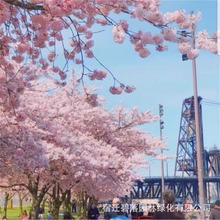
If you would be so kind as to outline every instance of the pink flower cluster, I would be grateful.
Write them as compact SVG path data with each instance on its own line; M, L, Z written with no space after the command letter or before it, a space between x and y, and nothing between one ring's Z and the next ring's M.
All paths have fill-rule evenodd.
M193 14L187 15L184 10L182 10L180 11L168 12L164 14L164 19L170 23L171 23L175 22L178 26L179 28L184 29L189 29L189 31L192 27L192 25L199 21L201 18L201 13L195 14Z
M122 26L121 25L117 25L113 27L113 33L114 41L117 43L123 43L125 38L125 32Z
M123 91L127 93L132 93L135 89L135 87L131 86L126 86L126 87L123 85L122 85L118 87L113 86L109 88L110 93L112 93L114 95L120 95Z
M89 104L94 107L98 106L98 95L96 94L87 94L87 99L86 99Z
M178 41L177 38L177 33L176 29L168 28L164 28L163 33L164 38L166 41L177 42Z
M93 73L89 74L89 79L92 80L101 80L105 78L106 78L107 74L105 71L101 70L94 70Z
M211 51L212 53L217 54L219 52L218 49L217 45L218 41L220 38L220 30L219 32L212 35L213 36L209 36L209 34L205 31L201 31L203 32L199 32L196 41L197 48L200 49Z
M145 32L139 31L138 33L133 35L131 38L131 43L134 44L135 51L137 51L140 57L144 58L149 56L151 53L147 47L146 49L146 45L151 44L156 45L156 50L161 51L159 52L167 50L167 46L165 45L163 45L164 39L165 36L166 38L166 40L174 41L174 37L176 38L176 36L174 36L172 31L171 30L170 34L166 33L164 37L162 34L157 34L153 35L149 32Z
M180 53L185 54L186 54L188 59L196 59L199 55L199 51L197 49L193 49L191 44L188 42L182 42L178 44L178 46Z
M0 69L0 95L1 109L4 111L9 111L12 109L18 108L20 104L20 97L26 89L30 88L31 86L31 82L36 80L37 78L38 80L38 72L36 68L34 66L30 65L17 64L16 62L12 61L11 62L7 64L7 68L6 70L2 69Z
M135 6L131 13L133 15L131 16L138 19L141 21L147 20L150 22L157 24L163 24L164 22L163 15L159 12L158 8L160 4L158 0L148 0L150 1L144 0L140 0L142 1L137 1Z
M109 88L110 93L114 94L113 95L117 94L118 95L122 93L123 89L122 87L117 87L113 86Z

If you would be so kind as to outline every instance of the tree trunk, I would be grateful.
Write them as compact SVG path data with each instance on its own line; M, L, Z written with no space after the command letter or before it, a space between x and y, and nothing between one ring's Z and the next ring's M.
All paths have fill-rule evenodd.
M20 213L24 212L23 211L23 200L21 194L20 193L18 194L19 200L19 205Z
M28 188L32 196L32 205L30 209L29 218L30 220L34 220L38 219L39 211L41 202L42 202L45 195L49 189L51 185L49 184L48 184L41 188L40 192L39 189L39 176L35 178L37 179L31 180L30 180Z
M59 219L59 215L60 207L62 204L62 202L58 201L54 201L53 204L54 210L53 208L52 216L53 214L53 219Z
M77 195L77 204L79 204L79 215L81 218L86 219L87 215L87 204L88 206L87 202L89 197L87 193L88 192L83 191L81 192Z
M59 184L55 184L55 186L53 188L51 196L52 200L53 208L52 216L53 214L53 219L59 219L59 214L60 208L63 203L66 199L69 200L69 205L70 203L70 191L68 190L64 192L62 192L62 190L59 186ZM68 205L67 207L65 203L64 205L65 206L64 208L64 212L66 212L70 210L69 214L70 212L71 214L71 209L70 205L68 210Z
M4 205L3 216L7 217L7 210L9 198L9 193L5 192L4 203Z
M59 184L55 184L55 186L53 188L51 197L52 199L53 209L52 216L53 214L53 219L59 219L59 213L61 204L62 206L63 200L60 196L61 193L60 190Z
M66 193L66 196L64 200L64 206L66 211L70 213L72 212L71 207L71 192L69 189Z
M19 205L20 213L24 212L23 211L23 202L26 197L27 199L28 193L27 192L23 192L23 190L19 191L18 191L17 195L18 193Z
M30 210L29 216L31 220L35 220L39 218L38 217L40 206L41 200L36 196L38 195L32 195L32 204Z

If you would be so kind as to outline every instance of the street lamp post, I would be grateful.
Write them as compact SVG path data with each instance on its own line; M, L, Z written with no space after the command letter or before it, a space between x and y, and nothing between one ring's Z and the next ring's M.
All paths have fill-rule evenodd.
M163 105L159 104L159 108L160 122L160 137L161 141L163 139L162 135L162 131L164 128L164 121L161 119L163 115ZM165 189L164 174L164 160L162 157L161 162L161 181L162 189L161 196ZM163 150L161 147L161 154L163 157Z
M168 160L167 161L166 159L166 173L168 179L169 173Z
M202 209L201 210L202 219L205 219L204 209L204 184L203 157L203 147L201 141L201 132L200 127L201 129L200 122L199 114L198 97L197 80L196 67L196 63L195 59L196 58L192 59L192 66L193 84L194 102L195 118L196 138L196 147L197 153L196 151L197 163L197 172L198 178L199 198L199 202ZM195 27L193 23L192 30L192 46L195 50Z
M205 220L204 203L205 193L204 180L204 176L203 157L203 146L201 136L201 127L199 113L198 95L197 82L197 81L196 61L194 57L192 60L192 69L193 85L194 105L195 122L196 138L196 150L197 168L198 184L199 200L199 204L201 208L201 218ZM195 24L193 23L192 22L191 33L186 33L184 30L182 33L183 36L186 36L186 34L191 34L191 45L194 50L195 48ZM186 54L185 53L182 57L183 60L188 60L188 58ZM191 17L193 14L193 12L191 12Z

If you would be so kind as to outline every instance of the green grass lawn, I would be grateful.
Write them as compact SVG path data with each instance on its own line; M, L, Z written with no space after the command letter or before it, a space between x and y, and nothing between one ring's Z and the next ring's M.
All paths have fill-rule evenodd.
M20 208L18 207L14 207L12 208L8 208L7 211L7 219L10 220L19 220L20 218L19 219L20 213ZM28 213L29 211L29 207L24 207L23 209L27 211ZM1 213L1 218L3 217Z
M20 208L18 207L14 207L12 208L8 208L7 211L7 219L10 220L20 220L19 215L20 217ZM27 213L29 213L30 207L30 206L26 207L22 207L24 208L22 209L27 211ZM63 219L62 214L62 209L60 213L61 214L60 216L60 220L62 220ZM76 215L78 214L73 214L73 215L76 220L78 216ZM43 219L46 220L46 214L44 214ZM0 219L4 216L0 215ZM47 213L47 209L46 208L45 213Z

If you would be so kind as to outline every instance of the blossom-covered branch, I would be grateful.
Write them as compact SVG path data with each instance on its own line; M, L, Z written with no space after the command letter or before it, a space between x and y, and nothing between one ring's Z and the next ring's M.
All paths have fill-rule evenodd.
M159 9L161 3L157 0L143 1L138 0L134 1L128 1L86 0L73 1L45 0L24 1L12 0L5 0L0 3L2 29L0 32L0 54L1 68L6 68L12 59L18 63L24 63L37 64L42 72L47 72L47 77L55 78L57 84L64 85L70 65L74 70L81 64L81 81L86 75L92 80L103 80L109 73L113 78L113 84L108 91L114 94L120 94L123 92L131 92L135 90L133 86L125 85L115 78L111 72L94 54L93 48L96 43L94 33L97 33L97 28L102 28L112 26L113 38L116 43L123 43L128 35L129 40L140 57L144 58L148 57L151 53L148 45L154 45L157 51L163 52L169 48L166 42L170 42L177 43L181 53L186 53L189 59L193 59L197 57L199 53L199 49L209 50L214 53L217 53L217 33L210 37L207 32L203 31L198 33L196 41L197 45L197 49L191 48L190 42L190 35L178 34L182 32L191 32L192 24L196 24L201 18L200 13L187 15L184 10L169 12L162 14ZM132 19L152 25L158 29L158 33L154 34L140 30L133 31L132 23ZM94 59L98 62L96 68L90 68L87 64L89 59ZM125 14L122 19L120 15Z

